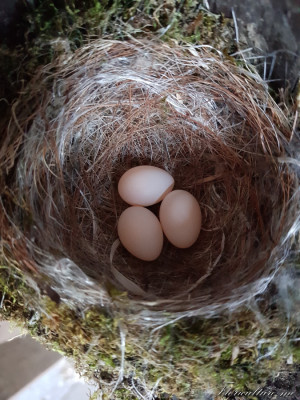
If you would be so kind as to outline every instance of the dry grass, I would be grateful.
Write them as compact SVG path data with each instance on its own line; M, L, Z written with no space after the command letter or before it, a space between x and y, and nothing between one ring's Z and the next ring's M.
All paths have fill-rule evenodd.
M249 66L241 67L205 46L170 46L156 41L137 41L125 42L98 40L80 49L70 59L60 59L56 65L49 65L39 72L27 92L26 104L21 96L1 149L0 161L10 198L3 191L1 213L6 222L1 229L3 249L25 269L33 269L52 280L52 286L65 301L109 304L114 307L122 307L122 298L111 298L107 288L112 284L119 289L127 291L132 308L146 321L163 320L165 311L178 315L211 315L224 308L234 308L265 289L275 272L283 265L288 253L290 239L299 220L297 179L291 168L278 160L287 154L291 130L286 118L271 98L263 81ZM163 167L175 178L175 187L189 191L198 199L203 214L203 228L197 242L190 249L177 249L166 242L160 257L152 262L143 262L133 257L116 242L118 217L127 206L118 195L117 186L120 176L131 167L144 164ZM154 206L150 209L157 213L158 207Z

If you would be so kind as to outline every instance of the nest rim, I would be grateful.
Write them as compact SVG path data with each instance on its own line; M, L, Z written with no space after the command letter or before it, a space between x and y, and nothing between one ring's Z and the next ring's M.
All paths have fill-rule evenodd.
M191 46L170 46L153 41L125 42L102 40L91 43L86 47L77 51L68 65L60 60L54 75L53 93L49 92L43 99L42 105L29 117L12 122L8 129L13 133L14 140L1 148L6 150L14 148L11 162L2 150L0 161L9 170L19 156L17 170L19 185L14 188L22 194L19 198L19 202L25 199L26 206L35 216L37 231L34 235L36 241L40 240L40 244L35 243L27 256L26 270L30 264L35 271L54 277L54 270L58 273L65 267L65 283L56 283L56 290L67 297L71 295L64 285L76 276L79 267L82 277L101 279L102 292L101 296L111 303L106 287L111 283L121 290L127 291L130 304L161 313L168 311L175 314L198 313L208 314L218 309L226 308L229 303L238 305L250 298L246 291L252 291L251 296L264 290L274 274L284 261L278 255L282 250L282 243L286 243L292 224L291 219L296 207L295 194L297 183L295 175L287 166L279 163L278 158L285 154L291 132L290 128L283 114L268 94L264 82L251 71L243 69L220 56L204 48ZM99 184L95 183L95 177L108 172L108 178L101 181L105 194L103 209L109 209L110 216L104 212L104 220L111 220L102 236L108 238L115 225L117 216L127 207L117 195L117 185L119 177L130 167L147 164L163 168L172 174L177 184L174 188L187 189L199 200L201 208L211 208L211 204L207 203L202 188L211 187L211 194L217 188L216 198L220 197L219 191L224 196L220 201L226 199L232 206L230 212L224 213L224 221L229 220L229 215L234 218L233 211L241 211L234 202L234 197L237 193L252 206L249 219L251 220L249 231L253 222L257 233L261 229L260 239L267 242L270 248L262 247L262 259L257 263L253 277L242 276L239 272L240 261L234 270L238 277L235 288L228 293L231 277L226 268L217 275L220 281L223 273L223 291L221 296L219 288L211 280L207 291L203 291L203 281L211 276L210 266L199 276L189 276L187 280L194 280L180 295L176 294L176 284L182 283L183 276L180 272L180 267L185 259L180 258L176 271L178 275L171 298L169 288L165 289L168 294L167 298L147 293L146 284L136 279L138 266L130 275L130 271L135 260L118 247L116 235L107 247L107 240L102 245L105 250L106 265L96 277L90 267L82 267L76 258L74 246L82 251L84 245L78 246L80 239L86 235L93 238L83 244L93 247L95 240L93 229L94 217L88 216L88 227L79 230L79 216L75 214L82 206L91 207L91 216L98 209L94 201L86 206L86 196L80 195L84 189L96 186L92 189L96 200L99 192ZM74 155L74 140L71 136L92 125L97 137L100 131L98 119L89 119L90 114L95 117L95 106L88 101L82 101L86 106L87 111L72 121L74 110L80 107L80 99L71 83L71 79L81 83L90 96L97 100L99 105L97 110L102 119L111 120L108 130L112 135L113 139L108 140L100 157L98 152L93 154L86 140L82 140L85 147L77 143L78 154L84 155L89 154L88 162ZM229 135L219 138L216 134L216 126L220 126L220 121L216 118L212 123L201 116L195 114L200 101L203 106L205 116L213 119L212 112L216 110L227 118L234 116L233 121L240 124L244 121L245 142L240 142L234 135L235 131L229 134L230 124L220 128ZM269 182L266 186L270 192L273 186L279 191L279 206L273 217L265 209L265 216L261 216L260 207L274 205L276 198L269 193L271 200L267 200L263 193L245 194L245 187L253 185L252 179L255 174ZM184 93L182 88L192 90L200 86L206 96L211 95L210 101L214 104L206 107L201 98L193 109L194 115L189 115L189 106L196 97ZM151 149L142 160L138 156L143 153L144 146L149 138L149 127L142 126L150 115L161 126L152 137ZM220 266L228 237L223 232L215 245L216 249L210 265ZM161 257L166 257L166 244L163 253L152 268L161 269L157 273L156 282L165 279L169 264L178 258L178 250L172 253L162 272ZM147 82L152 90L145 94L141 89L138 82L144 70L164 88L159 90ZM63 92L64 112L59 111L55 117L48 115L52 96ZM172 66L172 71L165 69L164 73L168 79L167 86L156 76L162 72L155 69L152 57L159 65L160 57ZM55 249L52 237L49 244L50 231L57 242L60 254L60 261L54 269L53 260L46 256L44 262L36 253L52 254ZM110 88L106 81L102 86L102 91L92 90L93 78L93 71L97 77L111 74ZM131 68L136 81L131 78L130 83L126 88L126 73L121 82L112 69L119 71L124 67L127 71ZM168 134L164 139L169 140L164 159L159 151L161 144L159 137L168 126ZM199 146L201 155L209 154L202 166L204 171L196 175L199 165L198 154L195 154L195 141ZM194 67L194 72L180 76L176 76L176 62L184 60L181 69ZM119 118L123 113L131 124L127 123L129 134L122 130L122 124L116 125L112 118ZM39 126L44 133L44 139L39 139L32 133L32 124ZM190 175L203 184L200 188L184 176L182 171L187 171L188 166ZM214 159L214 168L223 159L227 160L225 170L213 168L208 164ZM195 130L191 121L194 117L194 125L201 127L202 137L195 139ZM255 145L249 145L249 137L251 143L255 123L261 132L255 136ZM37 150L42 157L40 161L32 159L29 149ZM209 211L204 213L204 232L214 228L207 223ZM45 75L44 82L48 79L48 70L43 69L41 76L36 77L32 87ZM178 152L177 144L185 157L174 159L169 151ZM82 175L77 181L71 179L75 165ZM32 230L22 237L27 247L33 236ZM125 259L125 265L131 263L130 268L121 269L116 260ZM54 232L66 217L65 232ZM95 257L99 256L99 252L92 248L90 259L94 262ZM55 190L65 198L56 203ZM133 132L133 120L139 128L139 136ZM224 110L225 95L232 108ZM80 262L90 264L84 251ZM244 153L244 161L240 155L246 142L249 147ZM265 229L269 217L274 219L273 225ZM222 79L227 79L227 85L217 85L217 81ZM122 132L124 136L119 139L110 132ZM257 169L249 173L250 159ZM118 101L117 96L126 93L125 101ZM80 81L85 77L92 80L90 85ZM38 94L35 88L32 98L36 104ZM82 183L91 170L93 175L88 176L88 185ZM43 203L45 195L52 198L48 204ZM140 109L132 105L141 100L142 105ZM244 186L233 187L244 178ZM202 292L193 297L193 291L200 288ZM139 140L143 145L138 149L134 140ZM179 141L183 131L185 136L185 143ZM106 59L97 66L97 57ZM56 220L52 227L49 221L49 216ZM207 146L203 145L203 139L212 141ZM128 158L129 152L126 146L131 149L134 156ZM169 80L177 77L173 88ZM63 211L64 215L56 214L58 207ZM123 300L115 299L111 302L121 304ZM21 258L14 248L14 258ZM153 147L157 149L158 155L155 159ZM51 228L44 236L45 226ZM254 186L257 190L261 183L256 182ZM240 220L236 220L233 226L237 227ZM255 155L250 152L259 147ZM86 216L84 212L81 216L82 222ZM190 166L189 158L196 166ZM194 254L201 250L193 248ZM81 120L88 116L87 123ZM217 69L224 68L219 75ZM228 171L232 173L231 178L227 176ZM54 206L50 214L51 201ZM76 222L72 229L72 218ZM240 231L245 230L246 221ZM147 57L140 55L146 51ZM223 100L223 110L219 105ZM33 181L37 185L34 192ZM191 249L185 252L190 256ZM164 54L160 54L162 45ZM66 210L66 204L72 211ZM45 209L49 215L45 218ZM108 208L113 201L113 208ZM208 64L213 73L207 69ZM209 245L203 253L208 252ZM251 275L249 268L246 274ZM213 292L219 293L216 298ZM98 51L98 55L90 57ZM136 123L140 117L142 122ZM94 138L91 133L89 139ZM172 65L172 56L175 60ZM158 213L154 206L153 211ZM244 92L238 92L243 88ZM104 136L108 138L108 132ZM214 235L210 235L212 241ZM256 250L254 257L258 255ZM109 185L114 187L110 190Z

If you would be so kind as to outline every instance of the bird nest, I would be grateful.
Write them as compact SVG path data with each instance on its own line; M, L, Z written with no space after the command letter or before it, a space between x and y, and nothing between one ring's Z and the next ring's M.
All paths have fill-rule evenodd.
M291 130L285 116L270 96L266 85L252 67L238 64L206 46L181 46L146 40L125 42L97 40L76 51L72 56L64 56L40 71L15 106L1 150L2 179L6 182L1 205L2 225L1 234L6 256L35 276L37 281L46 279L49 285L64 301L87 304L100 304L119 308L125 303L133 310L147 310L161 316L167 311L181 315L211 314L222 309L239 305L263 290L287 258L294 224L299 217L296 174L283 160L288 155ZM118 241L117 224L120 215L128 206L117 193L118 181L125 171L137 165L152 165L168 171L175 179L175 189L182 189L194 194L202 210L202 230L196 243L188 249L175 248L166 239L160 257L150 262L139 260L126 251ZM159 204L148 208L158 216Z

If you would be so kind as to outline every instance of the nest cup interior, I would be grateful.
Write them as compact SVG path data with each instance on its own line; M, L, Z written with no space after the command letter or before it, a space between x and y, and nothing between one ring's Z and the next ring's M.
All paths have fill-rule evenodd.
M52 92L45 95L43 103L35 115L26 134L18 165L19 188L35 222L29 233L39 247L57 257L68 257L88 275L102 284L109 281L136 300L176 300L176 310L227 301L234 295L270 272L270 255L286 229L286 217L292 179L284 166L279 166L276 160L283 152L284 144L289 135L288 127L264 86L248 72L221 57L206 50L144 42L138 43L107 41L98 41L77 52L71 60L57 68ZM124 172L137 165L153 165L167 170L175 179L174 189L186 190L195 196L200 205L202 213L202 229L196 243L188 249L177 249L165 239L162 253L156 261L148 262L137 259L120 245L112 252L112 247L117 237L117 222L121 212L129 206L120 198L117 190L118 182ZM129 280L142 290L136 291L125 285ZM158 215L159 204L148 208Z

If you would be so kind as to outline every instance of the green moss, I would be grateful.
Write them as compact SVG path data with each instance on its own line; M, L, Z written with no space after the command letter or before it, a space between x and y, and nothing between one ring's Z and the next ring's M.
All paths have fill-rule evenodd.
M224 318L209 320L182 321L164 328L153 338L148 330L143 330L133 325L126 325L125 375L123 385L116 393L116 398L131 398L129 387L133 375L137 383L146 381L149 388L153 387L159 379L158 393L180 394L183 398L195 399L197 394L208 389L221 389L228 381L233 382L235 389L244 390L255 387L258 382L262 382L270 375L270 371L278 371L284 360L292 354L294 363L300 362L300 353L299 342L288 340L299 336L299 330L290 328L290 335L285 342L278 346L283 333L279 326L285 326L285 322L275 313L265 326L261 326L252 314L244 311L233 320ZM1 315L26 326L30 333L48 347L74 359L79 370L84 371L87 377L96 379L105 384L117 379L121 360L119 320L108 314L106 310L94 307L82 312L72 310L64 304L59 305L46 296L37 297L36 292L28 286L22 273L13 267L7 268L2 266L0 270L0 296L2 300ZM257 363L258 357L262 357L261 361ZM274 351L268 355L272 347ZM39 312L39 306L43 312Z
M0 266L0 305L1 315L4 319L8 318L13 319L17 321L21 321L29 319L32 315L33 311L27 309L27 303L26 299L31 297L35 297L36 295L35 291L26 284L24 276L18 271L9 267L4 266Z
M152 34L158 35L162 40L195 43L209 44L227 53L234 49L233 30L231 21L222 17L205 11L199 7L199 2L188 0L181 2L170 0L166 2L162 0L108 0L104 1L96 0L51 0L35 0L33 7L30 2L18 2L17 16L13 26L0 47L0 75L8 77L0 86L0 111L3 115L9 108L10 103L33 75L38 67L48 63L62 52L75 50L92 38L103 37L108 37L116 39L127 39L131 36L142 37Z
M129 388L134 378L136 386L145 381L150 389L159 381L158 394L165 396L167 392L181 398L196 399L199 394L208 389L219 390L229 382L233 382L235 388L241 390L253 388L268 377L271 371L278 371L283 362L291 353L295 363L300 361L300 350L298 342L288 340L299 335L299 330L290 328L291 335L279 347L277 345L282 335L280 315L275 314L266 326L261 326L252 314L245 311L232 320L224 318L209 320L182 321L164 328L154 336L149 329L143 329L131 324L126 324L126 345L124 378L123 382L115 393L115 399L133 399ZM32 335L48 347L74 359L78 369L87 376L105 384L117 380L121 360L119 320L111 315L104 309L93 307L84 311L80 310L74 311L64 304L57 304L47 296L38 297L35 291L28 286L22 273L16 269L0 267L0 296L2 300L1 315L15 321L28 329ZM274 347L274 352L257 363L257 358L267 354Z
M289 353L293 355L293 362L297 364L300 364L300 341L294 341L296 342L292 342L291 348ZM295 333L295 336L297 338L299 338L299 333L300 333L299 331L297 337Z
M150 390L158 381L157 399L169 399L173 393L178 398L193 400L199 398L203 391L221 389L230 380L236 389L243 390L254 387L273 371L277 371L287 355L293 354L294 362L300 362L299 342L288 342L293 338L299 337L299 332L291 327L285 342L277 345L284 333L281 328L287 324L276 310L271 315L266 314L266 323L263 327L249 311L244 311L233 319L228 318L184 320L164 328L154 335L151 331L129 323L99 307L74 310L62 303L58 304L42 293L38 295L28 284L24 274L13 264L0 266L0 312L2 316L26 327L32 335L48 347L75 360L78 370L102 384L105 392L105 384L117 380L121 361L120 326L126 326L125 368L123 381L114 394L115 399L137 399L129 389L133 381L142 393L143 389L141 382L146 382ZM14 31L0 47L0 74L7 77L6 83L2 82L1 95L6 101L0 103L0 111L9 111L9 104L35 72L38 66L46 64L61 53L75 50L91 38L104 37L123 39L133 36L138 38L155 34L165 41L209 44L221 50L226 56L236 49L231 21L224 18L202 10L196 0L175 1L149 0L143 1L127 0L70 0L36 0L34 9L29 2L23 2L19 9L19 19L14 27ZM108 291L112 298L127 296L111 286ZM273 353L263 359L273 347ZM32 276L39 283L40 278ZM4 261L10 257L0 257Z

